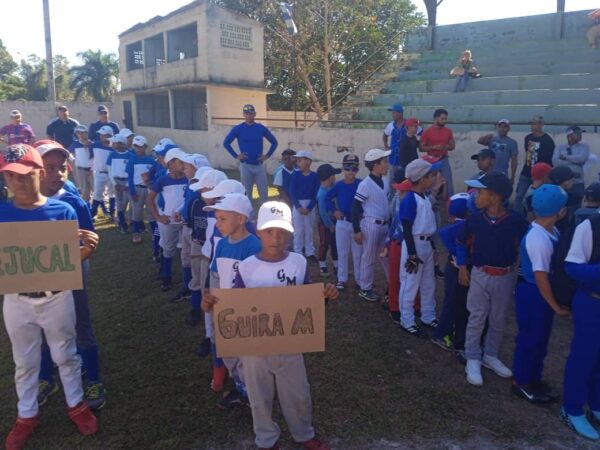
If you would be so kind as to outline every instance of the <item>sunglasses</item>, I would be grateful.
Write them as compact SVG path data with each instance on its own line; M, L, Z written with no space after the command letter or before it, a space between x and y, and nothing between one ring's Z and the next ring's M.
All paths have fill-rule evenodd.
M347 165L343 166L343 168L344 171L358 172L359 170L360 169L356 166L352 165Z

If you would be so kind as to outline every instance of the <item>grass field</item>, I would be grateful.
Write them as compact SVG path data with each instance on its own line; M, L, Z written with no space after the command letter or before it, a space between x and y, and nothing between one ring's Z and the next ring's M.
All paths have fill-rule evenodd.
M336 449L565 448L593 448L590 444L578 438L558 420L558 404L545 408L535 407L513 397L509 392L510 382L485 371L485 387L477 388L466 384L463 367L453 356L433 346L429 341L408 336L390 321L381 306L361 301L352 289L327 306L327 350L323 353L306 355L314 409L314 422L319 435L327 439ZM101 432L91 439L80 437L66 416L63 394L54 396L44 408L42 424L27 448L34 449L238 449L254 448L250 411L247 407L224 412L215 407L218 396L210 391L210 358L200 360L193 352L204 330L185 325L189 307L186 303L172 304L167 301L171 293L160 293L156 279L157 265L152 262L148 234L142 246L132 246L130 237L119 234L114 227L108 225L100 230L101 246L94 258L89 290L94 323L100 346L103 377L108 391L108 403L100 414ZM14 421L16 400L10 346L4 327L0 327L0 435L3 440ZM570 321L556 319L545 378L559 389L571 333ZM502 356L505 362L511 363L515 327L511 317ZM281 417L277 411L285 448L296 449ZM311 270L314 280L319 279L315 264Z

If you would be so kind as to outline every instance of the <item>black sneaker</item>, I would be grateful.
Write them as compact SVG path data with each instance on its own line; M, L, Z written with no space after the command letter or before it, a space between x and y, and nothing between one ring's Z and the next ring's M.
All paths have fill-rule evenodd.
M406 327L400 326L401 329L412 336L421 338L425 338L428 336L422 330L415 325L408 327Z
M329 276L329 272L327 267L320 267L320 276L324 277L328 277Z
M99 382L88 384L85 388L84 397L92 411L97 411L104 407L106 403L106 390L103 384Z
M550 403L553 401L549 396L545 394L539 386L534 384L524 385L512 384L511 389L512 393L521 398L531 403L536 404L545 404Z
M345 288L345 282L339 281L338 281L336 285L336 289L339 291L343 291Z
M201 321L201 312L198 310L191 310L188 317L187 321L190 326L195 327L199 325Z
M204 338L200 345L196 348L196 353L199 357L203 358L211 354L211 343L210 338Z
M248 406L249 402L248 397L236 390L233 390L223 397L217 402L217 406L222 409L229 409L233 408L237 406Z
M169 300L173 303L178 303L190 298L192 292L188 289L183 289L179 291Z
M543 381L539 381L539 382L533 384L539 390L546 395L554 402L558 401L559 397L560 397L553 389L550 385Z
M437 320L435 318L433 321L429 323L421 322L422 325L429 327L434 329L438 327L439 324Z
M390 319L396 324L400 324L400 312L396 311L390 311L389 314Z
M442 271L439 265L435 265L435 274L436 278L440 279L444 279L444 271Z

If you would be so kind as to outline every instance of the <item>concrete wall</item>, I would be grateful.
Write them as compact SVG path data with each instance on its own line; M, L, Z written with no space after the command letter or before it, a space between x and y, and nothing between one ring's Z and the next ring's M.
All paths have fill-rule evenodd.
M211 86L207 88L208 103L209 129L212 127L210 118L215 117L220 117L237 118L233 120L215 120L214 123L222 125L234 125L244 120L243 119L242 109L245 104L251 104L255 106L257 113L257 117L262 118L267 117L267 107L266 92L231 88Z
M33 129L38 139L46 139L46 127L51 120L57 116L55 109L49 102L21 101L2 101L0 104L0 123L3 125L9 122L9 112L14 109L18 109L23 114L23 122L29 124ZM98 103L72 102L65 102L61 103L67 106L71 117L83 124L87 125L98 120L97 111ZM119 112L113 110L113 103L104 103L112 113L111 119L121 124L123 118L119 107Z
M589 10L569 12L563 15L556 13L468 23L438 26L433 29L433 49L437 50L453 48L482 47L488 45L495 45L512 42L541 41L561 39L561 26L564 39L585 39L585 32L590 25L586 16ZM430 49L431 30L427 28L421 28L410 32L407 38L406 51L411 52L418 52Z

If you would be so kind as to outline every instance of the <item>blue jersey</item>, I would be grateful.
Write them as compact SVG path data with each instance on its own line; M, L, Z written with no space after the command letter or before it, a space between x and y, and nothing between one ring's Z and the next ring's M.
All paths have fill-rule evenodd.
M142 178L142 174L147 173L152 177L152 173L156 173L159 169L159 166L155 159L147 155L139 156L134 153L131 156L126 166L126 171L128 178L128 184L131 195L136 195L136 186L146 186Z
M187 215L188 219L186 223L188 227L192 229L192 239L203 245L206 240L206 234L208 226L208 218L211 213L203 210L206 205L201 196L197 194L196 198L191 201L188 207Z
M289 188L289 195L295 207L299 208L303 206L300 203L301 200L309 200L307 209L312 210L317 203L317 194L320 187L320 183L318 175L312 171L305 175L300 171L295 171L292 175Z
M108 146L104 146L101 141L95 141L92 145L91 150L91 154L93 158L92 163L92 167L95 172L108 173L108 169L107 162L109 157L114 151L113 147Z
M320 222L327 228L330 229L335 225L332 217L328 211L326 205L326 196L331 189L321 186L317 194L318 209Z
M189 223L189 211L191 203L199 197L198 192L189 189L189 184L185 187L184 194L184 201L182 206L179 211L180 211L183 220L186 224Z
M407 129L404 120L402 124L399 128L394 121L391 136L391 141L390 145L391 153L389 157L389 164L396 166L400 165L400 154L399 149L400 143L405 137L406 139Z
M184 177L178 178L174 178L168 174L156 179L152 184L151 189L157 193L162 194L164 201L164 214L171 217L176 210L177 212L183 204L184 198L184 191L188 183L187 179Z
M72 206L76 213L80 230L81 229L91 231L95 231L89 206L80 196L76 196L62 189L52 198L65 202L71 206Z
M211 272L216 272L219 276L220 288L232 288L236 278L239 262L260 252L261 250L261 242L257 237L250 233L246 237L238 241L232 242L230 238L224 238L219 241L215 250L215 256L211 265Z
M336 182L332 188L327 194L326 198L328 210L333 213L336 209L342 212L343 216L349 221L351 220L352 203L359 185L362 180L357 178L352 183L348 184L343 180Z
M72 181L68 180L67 180L63 186L62 190L63 189L67 192L75 196L80 196L80 192L76 186Z
M24 209L16 207L12 201L0 203L0 222L6 223L11 222L49 221L74 220L78 220L75 210L68 204L59 200L48 198L45 204L33 209Z
M464 220L458 219L453 223L449 224L441 228L438 233L444 245L447 249L449 253L452 257L456 258L457 252L457 239L459 234L461 230L464 226Z
M131 153L126 151L123 152L113 151L109 156L107 160L107 165L111 178L116 179L122 181L128 180L128 175L126 171L127 164L128 164L131 158Z
M273 154L278 144L276 139L270 131L263 125L258 123L248 124L244 122L233 127L226 137L223 144L227 151L236 159L238 155L231 145L236 138L241 153L246 153L247 157L243 162L249 164L256 165L260 164L259 158L263 152L263 139L267 139L271 144L266 156L269 157Z

